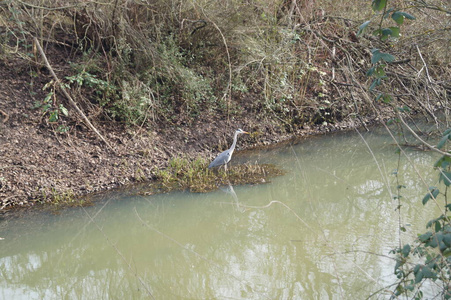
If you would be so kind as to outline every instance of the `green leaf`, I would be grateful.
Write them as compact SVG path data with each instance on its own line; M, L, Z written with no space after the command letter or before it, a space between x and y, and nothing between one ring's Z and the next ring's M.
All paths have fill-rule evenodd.
M53 83L53 80L52 80L48 82L43 86L42 90L46 90L47 89L52 85L53 85L54 81Z
M428 247L436 248L438 245L438 240L434 238L430 239L426 244L425 242L425 246L430 246Z
M391 95L387 94L384 94L383 97L383 102L388 104L389 103L393 101L391 100L393 100Z
M436 198L439 193L439 189L435 187L431 186L430 188L429 186L429 191L424 197L422 201L423 205L425 205L431 198L432 197Z
M47 111L52 107L50 104L46 104L42 106L42 111L46 112Z
M366 73L366 76L370 77L375 72L376 68L376 66L374 66L369 69L368 70Z
M375 97L377 98L374 98L374 101L377 101L375 102L379 101L380 97L381 99L383 95L384 94L380 93ZM391 119L389 122L392 121ZM390 125L389 123L388 125Z
M410 112L411 110L408 106L404 105L403 107L397 107L397 110L401 112Z
M391 17L398 25L402 25L404 21L404 17L401 12L397 11L393 13Z
M423 278L436 278L436 273L431 270L428 266L424 266L422 269Z
M389 27L390 31L391 29L391 34L389 34L393 37L399 37L400 35L400 28L398 27Z
M441 230L442 226L441 227L441 222L437 221L436 223L435 221L435 232L439 232ZM440 235L442 241L443 238L443 237L444 236Z
M451 161L451 157L444 155L434 164L434 167L437 168L439 167L445 169L450 165Z
M57 110L55 110L51 112L49 118L49 122L56 122L58 119L58 114Z
M416 18L412 15L408 13L404 12L397 12L406 18L410 20L415 20Z
M377 29L372 32L372 33L374 36L378 36L382 34L382 30L381 29Z
M67 108L65 108L61 103L59 106L60 111L66 116L68 116L68 112Z
M443 147L448 139L450 139L450 135L448 134L442 137L442 138L437 145L438 150L439 149L443 148Z
M51 99L52 95L53 97L53 92L49 92L44 99L43 102L48 103Z
M33 107L31 108L36 109L42 106L42 103L39 101L34 101L33 103Z
M427 226L426 224L426 228L429 228L438 221L443 220L444 216L442 214L441 216L435 219L428 221Z
M418 239L421 240L419 241L423 243L429 240L432 236L433 235L432 232L429 231L427 232L426 233L419 236Z
M439 177L439 182L442 182L442 180L447 187L451 185L451 172L443 171L441 171Z
M378 78L387 78L386 73L384 69L385 65L381 64L382 65L378 65L375 69L374 75Z
M386 61L387 62L391 62L396 58L392 55L387 53L380 52L380 50L378 49L371 50L371 51L373 55L371 60L372 64L375 64L382 60Z
M381 31L381 40L384 41L388 39L392 34L392 33L391 29L387 28L383 28Z
M423 272L422 274L421 267L420 269L415 275L415 284L416 284L422 281L423 277Z
M381 81L381 79L379 78L377 79L375 79L372 83L369 88L369 91L372 91L376 86L380 85ZM379 100L380 97L379 96L376 100L376 101Z
M373 0L372 3L372 9L375 11L380 11L384 9L386 5L386 1L388 0Z
M365 33L367 28L370 23L370 21L368 21L364 22L361 26L360 24L359 29L357 33L357 36L359 36Z
M404 245L404 246L401 252L404 257L407 257L409 254L411 250L411 246L408 244Z
M421 265L417 264L416 266L415 264L414 270L413 268L414 274L418 273L419 269L420 271Z

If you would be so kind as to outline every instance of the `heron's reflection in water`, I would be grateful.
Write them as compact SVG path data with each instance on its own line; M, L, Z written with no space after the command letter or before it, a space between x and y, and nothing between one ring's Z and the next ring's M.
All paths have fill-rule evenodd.
M239 202L239 199L233 187L230 182L229 180L228 182L228 184L229 185L220 187L220 190L227 194L231 195L234 201L235 206L237 210L238 211L242 213L245 211L245 207Z

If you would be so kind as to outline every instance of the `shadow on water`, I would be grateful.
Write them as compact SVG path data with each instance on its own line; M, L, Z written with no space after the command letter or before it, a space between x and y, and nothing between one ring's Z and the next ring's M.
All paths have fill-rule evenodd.
M424 183L418 177L411 163L403 160L399 166L391 140L379 131L363 134L368 147L359 135L351 133L312 138L279 148L265 149L236 158L236 163L241 164L241 159L262 164L272 164L286 171L285 175L273 177L268 185L238 185L225 179L220 188L209 193L191 193L184 189L168 193L148 195L127 192L111 194L93 206L61 210L58 214L42 212L19 218L3 218L0 225L0 273L0 299L59 299L63 298L102 299L112 297L130 299L178 299L182 298L205 299L361 299L389 284L394 278L393 271L394 263L387 253L398 245L399 217L393 197L397 182L392 173L397 168L399 179L404 185L401 218L407 229L403 241L413 240L436 211L422 209L421 200L425 190ZM437 157L434 153L408 150L408 157L429 185L435 176L432 166Z

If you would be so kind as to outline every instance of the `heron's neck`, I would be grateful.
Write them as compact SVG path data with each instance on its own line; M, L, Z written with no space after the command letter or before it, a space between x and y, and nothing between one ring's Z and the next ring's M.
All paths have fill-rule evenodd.
M234 149L236 145L237 140L238 132L235 132L234 136L233 143L230 149L232 151L234 151Z

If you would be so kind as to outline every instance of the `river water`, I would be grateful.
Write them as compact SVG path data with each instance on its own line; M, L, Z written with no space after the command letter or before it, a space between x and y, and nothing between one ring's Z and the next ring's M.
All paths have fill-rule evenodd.
M402 156L399 163L393 142L383 130L376 129L361 136L355 132L311 138L277 148L234 157L235 164L245 161L274 164L286 170L286 175L274 178L268 184L227 187L211 193L199 194L180 192L147 196L123 196L119 193L88 207L63 210L57 214L44 212L18 218L7 218L0 222L0 299L363 299L394 282L394 262L388 252L402 243L412 242L417 233L424 233L426 222L440 214L431 202L425 209L421 203L429 185L437 184L437 175L432 165L439 157L433 153L405 149L407 157ZM396 209L399 203L393 199L399 185L403 185L400 211ZM388 299L389 293L377 294L374 299ZM407 231L399 236L400 221ZM397 169L398 177L393 174Z

